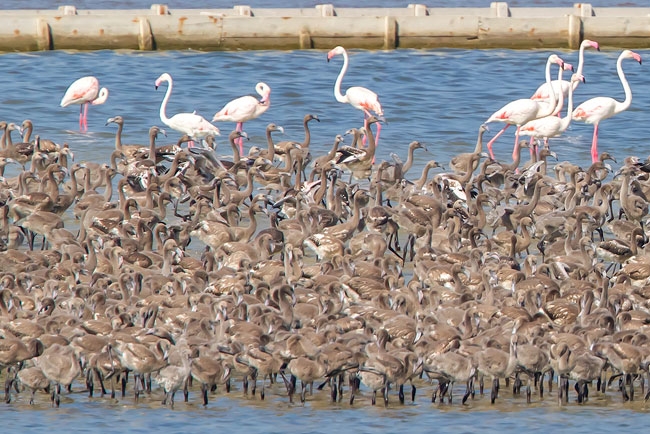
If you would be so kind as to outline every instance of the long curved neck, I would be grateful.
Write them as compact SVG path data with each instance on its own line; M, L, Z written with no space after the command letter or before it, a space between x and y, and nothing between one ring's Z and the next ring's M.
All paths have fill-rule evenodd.
M347 103L349 98L341 93L341 86L342 80L346 72L347 72L349 60L348 59L348 55L346 51L342 51L343 61L343 65L339 74L336 80L334 90L334 94L337 101L343 103Z
M268 149L268 153L267 158L271 161L273 161L275 157L275 146L272 137L272 131L274 130L267 129L266 134Z
M233 163L239 163L241 159L240 151L239 150L239 146L235 143L236 139L233 137L229 140L233 153Z
M561 110L563 106L564 102L564 93L562 89L562 79L564 68L560 66L558 73L558 80L557 78L558 86L558 90L559 96L557 100L557 103L553 112L552 115L557 115ZM553 88L551 93L555 94L555 90Z
M171 77L165 80L168 82L168 87L166 91L165 95L160 107L160 118L163 123L167 124L169 120L169 119L166 115L166 106L170 97L172 91L173 83Z
M407 161L405 163L402 167L402 176L412 167L414 155L415 147L413 146L409 146L407 157Z
M306 119L303 124L305 133L305 137L303 142L300 145L301 148L305 149L309 147L310 143L310 138L311 138L310 134L310 130L308 124L310 120L311 119Z
M32 124L29 124L25 129L23 135L23 141L27 143L29 143L31 138L31 133L32 135L33 128Z
M618 75L624 90L625 96L625 100L622 102L616 102L615 113L619 113L626 110L630 107L632 100L632 94L631 89L623 71L622 65L623 57L619 57L617 63L617 69Z
M119 122L116 124L118 125L115 140L115 146L116 150L122 151L122 139L121 139L123 128L123 123Z
M551 70L552 59L549 58L547 61L545 74L546 82L550 90L550 96L548 104L538 115L538 117L544 117L552 114L555 109L557 104L557 100L555 92L552 86L551 75L550 68ZM559 67L562 68L562 66Z
M583 44L581 44L579 51L578 65L577 68L576 73L578 74L582 74L584 61L584 55L585 47L587 47Z
M573 90L574 92L573 82L571 82L571 86L569 88L568 98L567 115L560 120L561 131L566 131L572 119L573 107ZM560 93L560 102L562 99L564 94Z

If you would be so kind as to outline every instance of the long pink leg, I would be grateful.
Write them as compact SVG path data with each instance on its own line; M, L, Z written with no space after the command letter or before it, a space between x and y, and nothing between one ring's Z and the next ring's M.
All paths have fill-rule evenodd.
M598 157L598 151L597 147L598 137L598 128L599 126L597 122L595 125L594 123L594 130L592 142L591 153L592 159L592 163L598 162L599 158Z
M378 122L376 123L377 129L375 139L375 148L379 147L378 146L381 128L382 128L380 123ZM372 164L376 163L375 162L375 159L376 153L375 154L373 157Z
M512 156L514 162L519 152L519 139L520 127L518 124L515 137L515 144L513 149L513 153Z
M89 104L87 103L85 104L84 105L84 110L83 121L83 125L84 131L87 131L88 129L87 122L87 118L88 108Z
M80 106L79 121L79 127L80 131L83 131L83 111L85 103Z
M243 156L243 137L239 137L238 144L239 142L240 156ZM243 122L238 122L236 125L236 131L241 132L243 131Z
M496 134L487 144L487 146L491 159L495 160L492 148L493 143L501 136L510 125L511 124L506 124L505 127Z

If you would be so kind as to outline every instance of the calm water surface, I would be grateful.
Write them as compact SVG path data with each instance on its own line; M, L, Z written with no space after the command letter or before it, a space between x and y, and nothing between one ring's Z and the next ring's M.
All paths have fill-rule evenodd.
M334 100L332 87L341 65L341 58L327 64L324 51L216 53L178 52L149 53L100 51L91 53L59 52L1 55L0 62L0 118L17 123L31 117L39 135L71 144L77 159L106 162L114 146L115 125L104 126L106 119L119 114L125 117L124 141L128 143L146 143L148 127L160 124L158 109L166 87L154 91L153 81L163 72L169 72L176 81L167 114L194 110L209 118L231 98L252 92L256 82L265 81L273 88L271 109L260 119L249 123L250 145L264 146L264 128L269 121L285 127L285 138L302 140L302 115L316 112L323 122L313 123L312 154L320 155L328 150L335 136L361 124L361 113ZM289 405L280 388L273 388L264 402L242 398L240 392L216 395L206 409L197 404L200 398L194 393L189 404L179 402L174 410L160 407L158 394L134 406L132 396L115 401L87 398L77 383L73 394L65 396L60 409L53 410L42 394L34 408L27 407L25 395L12 405L0 404L5 432L37 431L150 432L161 429L170 432L221 430L228 432L407 432L534 432L569 431L578 433L640 430L647 425L647 407L642 403L621 405L619 396L613 392L606 397L594 396L587 406L573 403L559 409L553 397L527 407L524 397L500 399L498 406L490 406L488 398L479 398L463 408L457 400L451 405L430 404L431 388L424 387L414 404L371 407L366 393L354 405L328 403L321 393L304 405ZM472 151L479 126L491 113L510 100L530 96L543 78L543 66L550 51L489 51L433 50L351 51L351 66L343 86L363 85L378 91L389 123L383 128L377 161L389 159L392 151L404 158L406 146L412 139L427 143L431 154L418 153L413 178L430 158L446 163L454 153ZM602 123L600 144L621 160L628 155L647 156L650 152L646 131L650 102L648 67L629 60L624 65L635 97L630 110ZM587 51L584 73L588 82L576 91L577 103L598 94L624 98L614 67L619 50ZM67 86L77 77L93 74L112 92L106 104L89 108L89 133L77 133L77 107L60 108L58 104ZM551 145L561 159L588 166L592 127L576 124ZM513 137L512 131L495 146L499 158L509 160ZM218 153L229 153L224 138L234 125L220 124L224 135L219 142ZM577 64L577 52L558 52L565 60ZM170 130L167 142L176 141L178 134ZM638 52L650 62L650 52ZM490 134L494 134L500 125L494 125Z

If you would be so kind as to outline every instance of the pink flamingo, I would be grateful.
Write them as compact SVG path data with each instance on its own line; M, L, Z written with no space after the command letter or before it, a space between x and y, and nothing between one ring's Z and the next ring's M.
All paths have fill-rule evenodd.
M584 77L580 73L575 73L572 77L570 82L568 98L567 117L561 118L554 114L541 118L533 120L525 124L521 128L521 134L530 136L533 139L544 138L544 145L548 147L548 139L559 136L566 131L571 121L573 106L573 94L574 90L577 86L573 85L574 82L584 81ZM563 98L563 94L559 94L560 101L558 105L562 103Z
M243 131L243 123L253 119L257 118L267 111L271 103L270 97L271 89L266 83L258 82L255 88L256 92L263 98L259 100L252 96L243 96L235 99L229 102L218 112L213 117L212 122L224 121L237 122L236 131L240 132ZM240 152L243 156L243 137L238 138Z
M620 102L610 97L597 97L589 99L578 106L573 112L573 120L585 122L587 124L593 124L594 128L591 151L592 162L598 162L598 153L597 146L599 121L609 118L629 108L632 101L632 94L631 89L622 68L622 63L623 59L630 58L635 60L641 64L642 60L640 55L630 50L624 50L619 56L617 62L617 72L625 93L625 100Z
M81 131L87 131L87 113L89 104L97 105L102 104L106 101L109 93L106 87L99 89L99 82L97 78L93 76L86 76L78 79L71 84L66 91L60 103L60 107L66 107L72 104L80 104L79 126Z
M168 87L160 107L160 117L161 121L171 128L189 136L193 139L197 139L201 140L209 136L221 135L219 129L201 116L194 113L177 113L169 119L166 115L166 106L171 94L173 85L172 77L167 73L162 73L155 82L156 89L164 82L168 82ZM194 146L191 141L188 146Z
M334 94L337 101L343 103L349 103L355 108L364 112L364 126L368 128L367 120L371 115L370 111L374 112L378 120L385 121L382 108L376 93L364 87L357 86L351 87L347 89L344 96L341 92L341 86L342 80L348 68L349 60L346 50L342 46L337 46L328 52L327 58L328 62L335 56L341 54L343 55L343 65L335 83L334 90ZM376 144L378 144L381 127L381 123L377 122Z
M550 101L546 103L525 98L512 101L493 113L485 123L499 121L508 124L500 131L488 142L487 147L490 155L494 160L494 155L492 150L492 146L496 139L501 136L510 125L516 125L517 129L515 139L515 144L513 152L513 160L515 160L519 150L519 137L521 126L526 123L532 120L550 115L555 110L556 102L555 92L551 92L550 97ZM558 56L553 54L548 57L546 65L546 82L551 86L550 68L553 63L558 64L562 69L564 66L564 61Z
M586 39L581 42L579 52L578 65L575 73L582 76L584 64L584 52L586 48L593 48L598 51L600 51L599 45L597 42ZM567 98L570 86L575 91L580 81L579 80L572 83L566 80L557 79L552 81L552 87L556 95L556 98L559 98L559 94L558 90L561 88L564 98ZM538 88L530 99L546 101L549 100L550 96L549 88L547 83L543 83ZM558 103L554 115L559 113L562 109L563 103L558 101Z

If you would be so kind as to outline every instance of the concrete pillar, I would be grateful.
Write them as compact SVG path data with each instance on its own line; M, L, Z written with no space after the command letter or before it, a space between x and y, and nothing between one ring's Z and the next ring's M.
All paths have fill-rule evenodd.
M323 17L331 17L336 16L336 13L333 4L319 4L321 5L316 5L316 10L320 11L320 15Z
M574 6L574 14L580 17L589 17L594 16L593 8L591 4L589 3L575 3Z
M413 10L414 16L427 16L429 15L427 6L423 4L410 4L406 7Z
M490 8L492 9L494 17L503 18L509 17L510 15L509 6L508 8L508 3L504 2L493 2L490 4Z
M394 17L386 16L385 19L385 28L384 49L395 49L397 46L397 22Z

